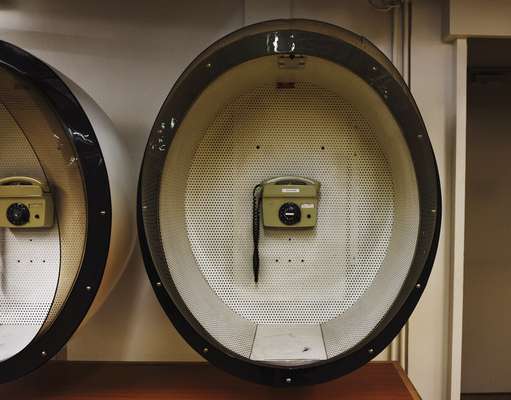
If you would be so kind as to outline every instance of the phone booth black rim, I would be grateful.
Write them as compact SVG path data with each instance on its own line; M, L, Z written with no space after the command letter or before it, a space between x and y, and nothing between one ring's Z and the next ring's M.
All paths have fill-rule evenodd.
M400 331L413 311L425 287L433 265L439 238L441 215L441 192L436 162L423 120L407 86L389 60L373 45L363 38L344 29L320 22L305 20L277 20L251 26L228 35L212 46L218 46L216 52L208 48L192 62L172 88L157 117L148 141L139 180L138 197L138 227L141 247L147 272L157 297L169 318L182 336L194 349L212 363L232 374L257 383L279 386L305 385L323 382L346 374L368 362L386 347ZM180 297L168 271L158 267L163 252L161 240L155 240L160 228L155 224L149 227L144 224L144 209L158 210L159 183L167 152L175 133L194 101L205 87L230 68L252 59L279 53L307 55L328 60L349 69L371 85L384 101L403 131L415 168L419 197L419 234L410 271L393 305L379 324L364 340L348 351L332 358L303 366L275 366L245 358L227 349L212 337L198 322ZM302 23L336 30L351 38L349 42L335 37L300 27ZM231 40L233 35L266 24L269 28ZM268 46L278 34L278 46Z
M86 197L87 219L86 241L81 266L72 289L62 309L51 326L42 334L37 337L26 347L14 356L0 363L0 383L18 378L34 370L53 357L67 342L85 317L99 288L102 278L108 254L111 228L111 203L108 176L98 141L90 121L78 101L70 90L54 70L42 61L29 53L11 44L0 41L0 62L2 66L35 86L46 98L55 111L78 157Z

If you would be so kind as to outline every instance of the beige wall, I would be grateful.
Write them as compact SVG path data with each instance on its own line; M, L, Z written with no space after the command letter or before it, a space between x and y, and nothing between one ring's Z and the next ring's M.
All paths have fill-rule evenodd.
M511 348L508 344L511 337L511 315L509 311L511 300L511 291L509 287L511 280L511 128L511 74L506 81L498 80L494 82L470 84L468 92L467 128L466 218L463 335L462 372L462 391L467 393L488 392L511 392L510 372ZM478 42L470 46L471 64L477 66L511 66L511 39L506 42Z
M511 36L511 2L508 0L445 0L449 7L449 15L444 20L446 24L444 33L447 39L452 39L458 37L468 37L481 36L488 37Z
M276 8L270 0L263 7L260 1L222 0L185 2L162 0L134 1L104 0L54 0L48 3L37 0L23 0L0 7L0 22L2 38L26 48L57 68L81 85L100 105L129 140L129 149L133 162L129 167L137 173L150 128L163 101L176 78L195 55L216 39L246 23L274 17L305 17L323 20L343 26L367 37L388 55L392 55L392 15L372 10L366 1L355 2L347 0L298 0L279 3ZM429 284L420 303L411 320L409 338L409 374L425 400L447 399L448 313L450 257L450 190L454 104L454 46L442 42L442 0L418 0L413 2L412 72L412 91L422 112L437 156L444 194L444 217L439 252ZM172 328L158 304L147 280L138 248L124 276L103 309L73 339L67 348L70 359L129 361L186 361L199 359Z

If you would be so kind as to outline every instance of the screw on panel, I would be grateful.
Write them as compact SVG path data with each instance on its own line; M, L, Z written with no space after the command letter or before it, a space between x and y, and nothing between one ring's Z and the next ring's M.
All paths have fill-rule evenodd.
M43 350L41 353L41 355L42 357L46 357L47 356L47 352Z
M106 211L105 210L101 210L103 211L100 211L101 216L102 215L106 215Z
M416 136L420 139L424 138L423 137L423 134L419 134Z
M156 282L156 286L159 287L163 286L162 285L162 283L160 282Z
M372 66L372 71L377 71L377 67L376 66Z
M208 353L209 351L210 350L206 347L204 348L203 349L203 353Z
M286 384L287 383L291 383L292 382L292 378L289 377L285 379Z
M421 288L421 284L419 282L417 285L416 283L416 288L419 289Z
M368 350L369 354L373 354L374 352L374 348L373 350L372 348Z
M212 64L211 63L207 63L206 66L209 70L212 66Z
M86 286L85 288L87 292L88 290L88 292L92 290L92 287L91 286Z

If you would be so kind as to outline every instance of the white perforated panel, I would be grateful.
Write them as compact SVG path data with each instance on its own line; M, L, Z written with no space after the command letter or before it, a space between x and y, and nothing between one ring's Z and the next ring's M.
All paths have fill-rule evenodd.
M0 229L0 325L28 325L33 324L41 327L47 317L54 298L59 276L60 264L60 248L58 228L56 224L53 228L38 230L34 229L24 230Z
M0 361L9 358L20 351L31 342L41 329L48 316L56 293L60 270L60 244L58 223L50 229L10 229L0 228ZM46 182L46 177L30 144L4 105L0 103L0 178L19 175L31 176Z
M293 323L316 324L335 318L354 304L370 285L383 262L392 232L394 216L394 192L390 168L377 140L374 129L361 113L337 94L309 83L300 82L294 88L280 89L272 84L263 85L240 95L224 107L207 130L195 153L186 184L185 211L187 233L198 267L213 290L228 307L251 322L268 324ZM260 255L261 259L260 282L255 286L252 273L252 188L263 180L280 175L300 175L318 180L322 184L317 227L313 230L261 231Z
M75 152L62 129L61 124L51 108L47 106L43 97L30 87L16 82L13 77L3 73L0 77L0 99L6 109L11 115L12 124L19 130L17 136L24 136L29 143L29 150L13 147L11 153L15 160L14 164L27 175L34 176L26 168L25 160L21 161L25 154L31 153L40 171L36 176L43 175L51 187L56 209L57 220L59 221L60 247L60 261L63 266L60 270L57 292L47 320L43 330L52 324L66 300L81 264L86 232L86 217L85 198L80 169L75 156ZM2 144L8 140L2 130ZM9 173L2 168L0 174Z

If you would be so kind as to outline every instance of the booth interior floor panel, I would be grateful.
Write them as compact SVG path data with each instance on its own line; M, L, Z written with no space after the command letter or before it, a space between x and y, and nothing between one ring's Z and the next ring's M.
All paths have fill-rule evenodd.
M344 377L327 383L314 386L289 388L272 388L249 383L231 376L208 364L136 364L84 363L53 361L32 374L15 382L0 385L0 399L30 399L74 400L115 399L188 399L228 400L232 399L255 400L265 399L294 400L330 399L357 400L407 400L420 398L400 367L396 363L386 362L373 362Z

